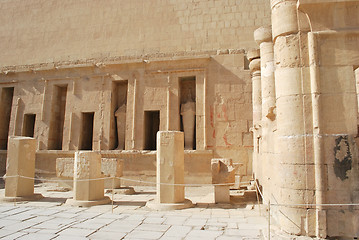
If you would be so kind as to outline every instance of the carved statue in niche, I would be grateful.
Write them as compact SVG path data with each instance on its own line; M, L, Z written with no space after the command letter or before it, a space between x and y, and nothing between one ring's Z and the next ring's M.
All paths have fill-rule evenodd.
M185 103L181 104L181 113L183 126L184 134L185 145L185 149L193 149L194 145L194 138L195 122L196 106L195 102L192 98L191 94L189 91L186 101L185 99Z
M126 104L123 104L116 110L115 115L117 123L118 147L115 149L118 150L124 150L125 148L125 137L126 119Z

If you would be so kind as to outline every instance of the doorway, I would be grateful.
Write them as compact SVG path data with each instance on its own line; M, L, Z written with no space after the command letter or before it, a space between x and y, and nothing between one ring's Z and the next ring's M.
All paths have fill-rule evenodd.
M144 150L156 150L157 145L155 144L157 143L156 138L157 132L159 131L160 121L160 111L145 111L144 116L144 141L145 139L144 146Z
M10 121L12 105L13 98L14 92L14 88L12 87L2 88L1 95L0 116L0 149L5 150L7 149L8 137Z
M23 127L22 136L30 137L34 137L34 133L36 117L36 114L25 114L24 117Z
M82 120L80 138L80 145L79 149L82 150L92 150L93 136L94 116L94 112L85 112L87 113L82 113Z

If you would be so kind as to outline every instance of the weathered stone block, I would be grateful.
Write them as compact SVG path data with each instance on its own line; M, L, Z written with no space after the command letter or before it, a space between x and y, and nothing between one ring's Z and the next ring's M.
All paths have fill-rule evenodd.
M212 159L211 163L212 175L212 183L215 184L227 184L229 185L222 185L214 186L214 194L215 202L218 203L229 203L230 201L230 193L229 184L233 184L234 184L235 180L235 169L233 166L232 159L228 159L222 158L224 159Z
M21 197L32 196L34 193L34 186L35 164L36 140L32 138L24 137L10 137L9 139L8 154L6 172L5 197Z
M220 158L222 159L212 159L211 163L212 175L212 183L215 184L230 183L234 183L235 181L235 169L233 165L232 159Z
M101 171L104 177L119 177L123 176L123 160L114 158L101 158ZM68 180L72 179L74 175L74 158L56 158L56 173L57 177L61 179ZM105 179L104 183L105 188L120 188L121 184L121 179ZM72 182L68 181L60 182L68 187L72 187L73 186Z

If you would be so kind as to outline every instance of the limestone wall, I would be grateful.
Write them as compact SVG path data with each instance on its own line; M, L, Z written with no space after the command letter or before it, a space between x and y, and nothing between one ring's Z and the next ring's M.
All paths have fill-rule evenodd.
M259 0L160 0L109 0L105 1L95 0L90 1L84 0L6 0L0 2L0 21L7 24L1 24L0 28L1 54L0 67L12 65L24 65L38 63L82 60L92 58L104 58L120 56L181 52L224 49L240 49L254 46L252 32L256 27L269 23L270 17L269 0Z

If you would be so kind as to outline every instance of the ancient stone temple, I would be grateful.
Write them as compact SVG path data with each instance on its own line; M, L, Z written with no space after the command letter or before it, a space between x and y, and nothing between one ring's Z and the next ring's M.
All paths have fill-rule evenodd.
M23 136L37 139L35 173L44 177L56 177L56 163L64 159L72 162L77 151L96 151L98 163L113 159L121 160L121 172L128 179L156 182L156 134L160 131L183 132L184 183L212 183L211 159L227 159L228 164L215 168L229 176L224 182L232 183L233 173L237 182L246 182L255 178L263 190L263 202L271 205L271 216L286 233L322 237L359 237L359 192L358 137L359 33L359 0L110 0L106 1L84 0L13 0L0 2L0 171L4 174L9 137ZM217 188L217 198L225 202L230 201L227 188Z

